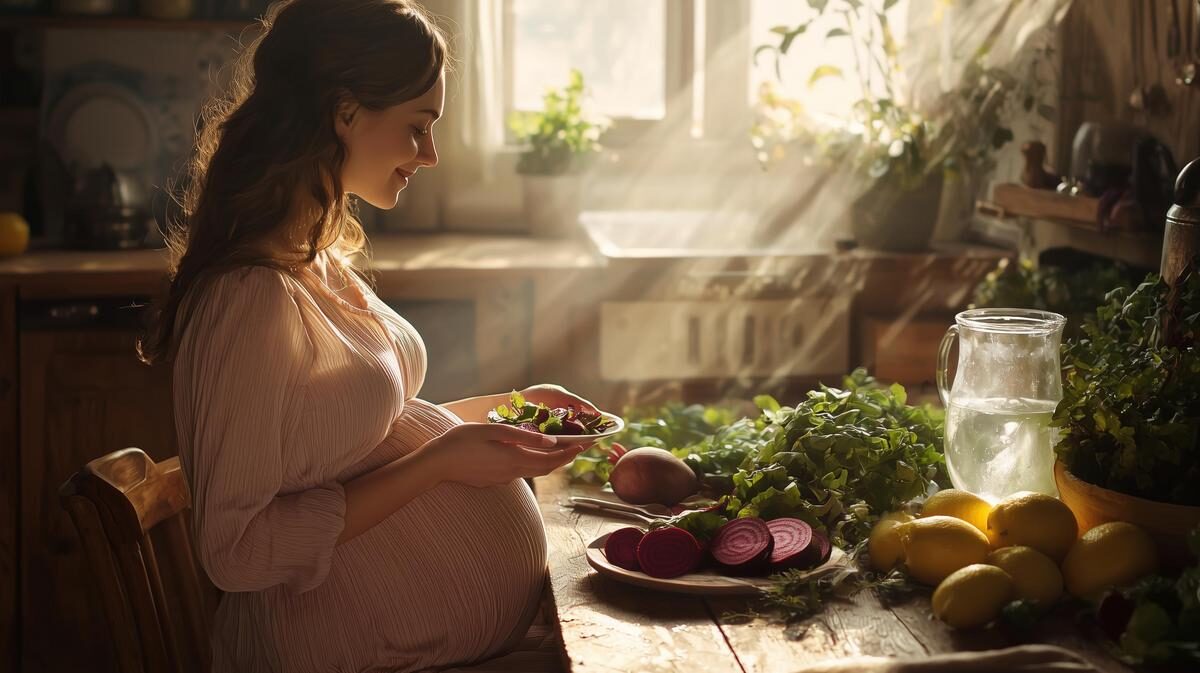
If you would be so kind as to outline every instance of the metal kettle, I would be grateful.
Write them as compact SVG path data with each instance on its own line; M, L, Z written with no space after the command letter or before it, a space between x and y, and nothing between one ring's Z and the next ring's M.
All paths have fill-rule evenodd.
M71 247L89 249L125 249L141 247L148 233L150 216L145 206L146 200L135 182L128 176L118 172L107 162L96 167L73 171L71 188L66 200L64 212L64 242Z

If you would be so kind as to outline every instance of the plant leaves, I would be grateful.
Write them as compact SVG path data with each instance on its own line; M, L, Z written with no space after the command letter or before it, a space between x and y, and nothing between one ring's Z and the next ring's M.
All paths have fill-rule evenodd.
M840 78L844 75L842 69L834 65L824 64L814 69L808 80L808 86L811 88L820 80L826 77L835 77Z

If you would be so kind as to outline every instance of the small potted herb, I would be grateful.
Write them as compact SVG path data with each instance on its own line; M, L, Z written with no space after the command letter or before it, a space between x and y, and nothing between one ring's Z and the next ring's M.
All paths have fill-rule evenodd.
M1051 423L1060 430L1056 479L1062 498L1077 515L1082 531L1110 520L1123 520L1143 527L1155 537L1167 560L1177 564L1186 560L1185 534L1200 523L1200 378L1200 275L1191 268L1172 287L1153 274L1133 290L1122 288L1110 292L1092 320L1083 327L1084 337L1067 342L1063 349L1063 396Z
M600 150L599 138L607 126L607 121L587 115L584 110L585 87L582 72L572 69L567 87L547 91L543 98L543 109L538 112L515 113L510 119L510 127L518 140L525 146L517 165L517 172L523 176L524 206L531 234L542 237L565 237L576 235L581 207L581 175L589 162Z

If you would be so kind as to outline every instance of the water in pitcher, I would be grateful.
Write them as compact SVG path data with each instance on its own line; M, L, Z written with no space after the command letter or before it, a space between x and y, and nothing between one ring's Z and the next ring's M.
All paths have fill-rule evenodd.
M1053 477L1054 445L1058 430L1049 426L1057 401L1048 400L997 398L979 399L951 399L946 418L946 459L951 481L958 488L967 490L994 502L1017 491L1027 490L1058 496Z

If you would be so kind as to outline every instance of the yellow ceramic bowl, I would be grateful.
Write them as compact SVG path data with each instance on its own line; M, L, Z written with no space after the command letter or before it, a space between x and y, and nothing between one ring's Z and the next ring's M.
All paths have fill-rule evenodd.
M1073 475L1060 460L1055 462L1055 478L1061 499L1074 513L1079 524L1080 535L1097 525L1112 521L1123 521L1137 525L1147 531L1157 543L1162 559L1167 567L1179 568L1194 561L1187 547L1186 535L1200 524L1200 507L1179 505L1152 501L1106 489L1086 482Z

